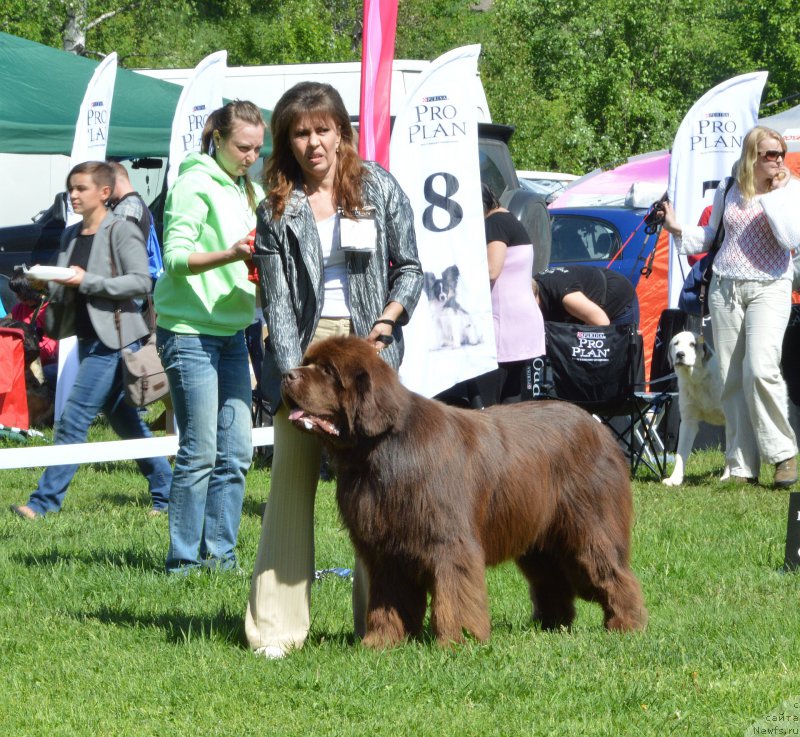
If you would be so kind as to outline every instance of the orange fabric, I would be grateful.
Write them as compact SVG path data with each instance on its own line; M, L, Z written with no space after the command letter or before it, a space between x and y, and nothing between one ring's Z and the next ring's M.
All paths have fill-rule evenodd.
M640 332L643 337L645 369L645 378L649 382L653 348L659 320L663 311L668 308L669 233L662 229L660 233L655 247L656 251L652 266L652 271L649 276L641 276L636 289L640 310Z
M800 152L788 152L785 161L786 165L795 176L800 177Z
M23 334L21 330L12 328L0 328L0 424L24 430L29 429L29 421L25 377L25 364L23 342Z

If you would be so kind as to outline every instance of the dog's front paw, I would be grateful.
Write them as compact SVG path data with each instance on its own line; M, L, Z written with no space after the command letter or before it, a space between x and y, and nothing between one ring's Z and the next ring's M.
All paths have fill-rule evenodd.
M386 649L394 647L400 644L404 641L405 637L399 637L397 633L381 631L372 631L366 633L361 642L363 646L374 649Z
M662 483L667 486L672 487L680 486L683 481L683 475L678 476L673 473L673 475L669 477L662 480Z

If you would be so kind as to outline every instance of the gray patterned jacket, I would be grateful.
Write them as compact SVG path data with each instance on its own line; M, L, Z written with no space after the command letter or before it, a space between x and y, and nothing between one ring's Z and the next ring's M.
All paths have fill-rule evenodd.
M299 189L289 197L283 216L274 220L269 202L265 199L258 208L254 261L258 270L263 309L269 334L262 375L263 389L274 413L280 405L280 379L283 373L298 365L315 332L321 314L324 289L322 253L317 227L305 194ZM356 335L367 336L389 301L395 301L403 305L405 311L394 331L395 342L381 352L381 356L397 370L403 358L402 324L408 323L422 290L423 276L417 252L412 210L408 199L395 179L377 164L367 162L368 177L363 181L365 209L374 208L377 233L375 252L346 254L352 328Z

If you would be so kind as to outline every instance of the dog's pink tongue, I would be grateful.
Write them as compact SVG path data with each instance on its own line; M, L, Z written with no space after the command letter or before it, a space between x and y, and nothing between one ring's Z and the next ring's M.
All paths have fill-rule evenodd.
M289 415L289 420L294 421L302 419L305 414L304 411L298 408L291 411Z

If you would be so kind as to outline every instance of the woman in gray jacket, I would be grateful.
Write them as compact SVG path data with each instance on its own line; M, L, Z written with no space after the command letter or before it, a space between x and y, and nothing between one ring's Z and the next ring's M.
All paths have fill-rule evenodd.
M140 339L150 333L136 300L146 295L152 287L143 235L137 226L110 213L105 206L114 188L114 171L107 162L85 162L73 167L67 178L67 188L74 212L82 216L82 221L64 230L57 266L72 268L73 276L51 281L46 327L47 334L57 339L77 335L79 366L76 378L55 431L54 445L85 442L89 427L102 410L116 433L125 439L150 437L151 433L135 408L125 404L121 374L121 349L127 346L138 348ZM41 476L37 487L26 504L12 506L12 511L20 517L32 520L60 510L69 484L78 468L75 463L49 466ZM160 457L138 459L137 464L148 482L155 513L166 511L172 474L167 459Z
M408 322L421 292L423 277L418 257L410 203L394 178L377 164L361 161L355 148L349 117L338 91L326 84L305 81L288 90L276 105L271 118L273 149L265 170L264 183L267 197L258 210L254 261L258 271L268 335L262 382L274 414L275 442L270 492L266 507L245 622L249 644L260 656L278 658L303 644L309 629L310 590L314 572L313 513L321 453L319 440L292 427L280 396L280 375L297 366L312 340L353 333L371 341L387 362L397 370L403 355L402 326ZM357 630L362 627L365 607L361 575L357 564L353 603Z

